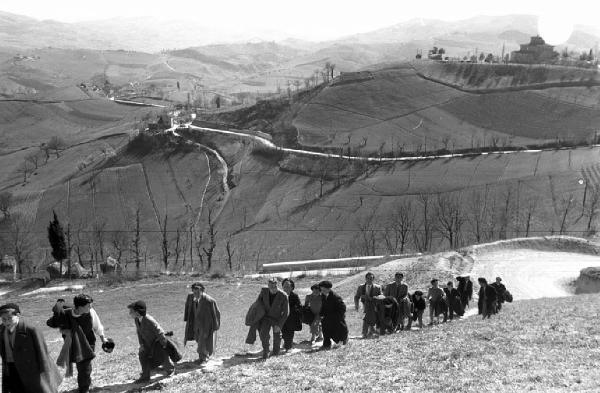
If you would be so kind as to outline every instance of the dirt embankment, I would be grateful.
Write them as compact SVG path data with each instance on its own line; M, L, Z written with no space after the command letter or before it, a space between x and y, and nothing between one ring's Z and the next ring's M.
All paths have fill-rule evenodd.
M419 76L466 92L481 93L489 93L551 88L556 87L588 87L600 85L600 76L597 70L570 67L546 65L491 64L420 62L414 62L414 68Z

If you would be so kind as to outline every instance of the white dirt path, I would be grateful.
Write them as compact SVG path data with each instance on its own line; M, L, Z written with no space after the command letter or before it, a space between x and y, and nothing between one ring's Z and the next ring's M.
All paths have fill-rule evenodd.
M567 284L577 278L581 269L591 266L600 266L600 256L596 256L585 254L566 252L539 251L527 249L509 249L497 251L486 252L481 255L474 256L475 263L470 275L474 283L478 277L484 277L493 281L498 275L516 300L532 299L548 297L560 297L574 295Z

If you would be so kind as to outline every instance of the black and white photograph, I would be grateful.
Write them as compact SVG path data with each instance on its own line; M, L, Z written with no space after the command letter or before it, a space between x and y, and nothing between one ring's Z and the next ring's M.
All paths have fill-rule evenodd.
M385 392L436 393L525 392L600 392L600 4L589 0L551 2L538 0L373 1L202 0L1 0L0 9L0 393Z

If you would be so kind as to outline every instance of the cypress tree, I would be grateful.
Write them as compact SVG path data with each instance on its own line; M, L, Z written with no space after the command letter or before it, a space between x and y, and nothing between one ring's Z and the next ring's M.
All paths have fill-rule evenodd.
M60 263L60 275L62 276L63 261L67 256L67 250L64 232L55 212L53 210L53 220L49 222L48 231L48 237L52 250L51 254L55 260Z

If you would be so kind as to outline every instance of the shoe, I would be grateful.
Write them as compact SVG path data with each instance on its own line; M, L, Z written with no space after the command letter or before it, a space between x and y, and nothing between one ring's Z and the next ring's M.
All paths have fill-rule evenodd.
M151 380L149 376L141 376L135 380L134 383L138 384L141 383L146 383L150 381Z
M343 345L347 345L348 341L348 338L345 338L342 342Z
M317 337L316 342L320 342L323 341L323 337L321 336L319 337Z
M263 351L262 358L263 359L265 360L269 358L269 352L267 351Z
M317 350L321 351L330 350L331 348L331 346L322 346Z
M171 368L173 369L165 370L165 377L169 377L170 376L175 375L175 368Z

